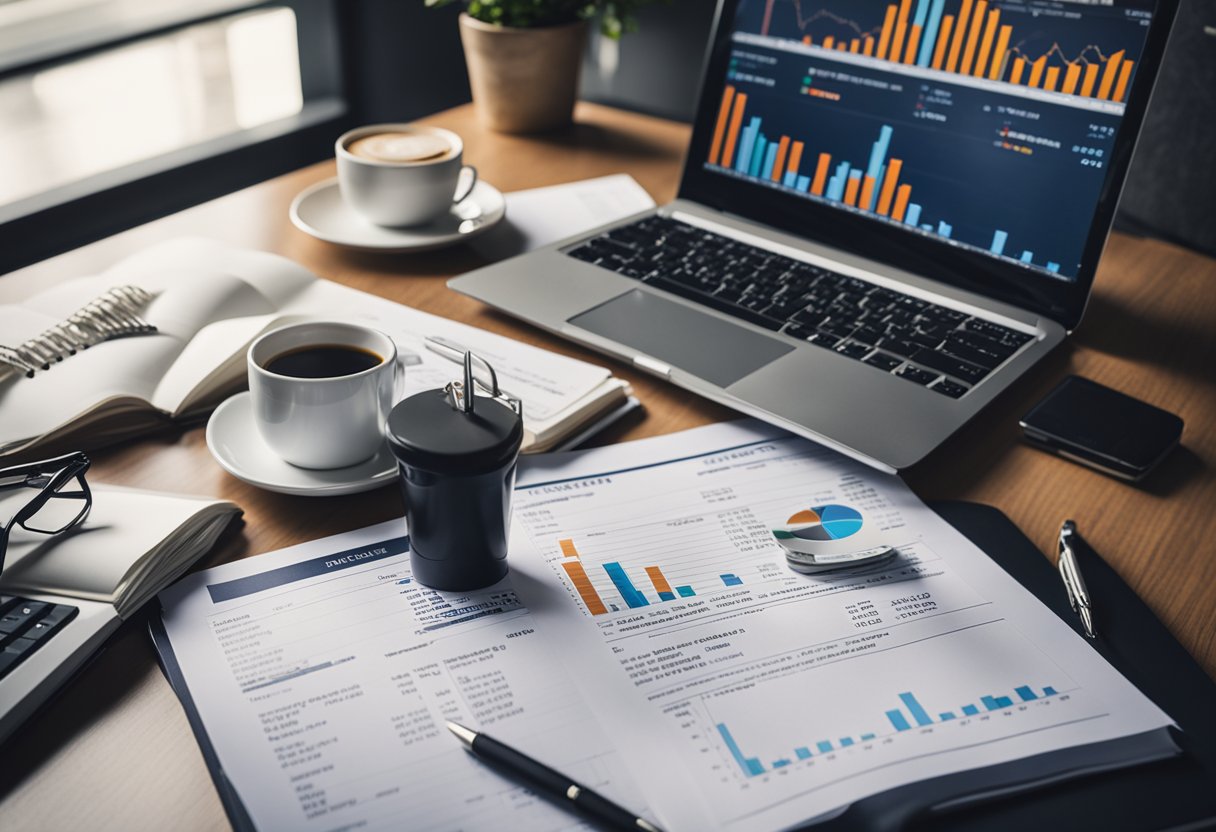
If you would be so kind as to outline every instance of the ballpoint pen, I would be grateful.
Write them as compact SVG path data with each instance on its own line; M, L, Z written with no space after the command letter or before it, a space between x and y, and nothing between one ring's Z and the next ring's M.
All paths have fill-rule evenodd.
M447 728L459 738L467 750L476 756L514 773L538 790L561 801L565 801L589 817L610 828L648 832L662 832L657 826L610 801L592 790L580 785L567 776L482 733L448 720Z
M1091 639L1096 637L1094 623L1092 602L1075 556L1072 544L1072 540L1076 534L1076 524L1071 520L1065 520L1060 530L1058 540L1058 568L1067 591L1072 608L1080 616L1085 635Z

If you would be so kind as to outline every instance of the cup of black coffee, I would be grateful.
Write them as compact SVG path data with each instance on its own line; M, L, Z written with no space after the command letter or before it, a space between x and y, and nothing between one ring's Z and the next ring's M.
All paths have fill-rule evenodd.
M383 426L392 406L400 375L395 344L386 334L363 326L334 322L306 322L278 329L260 336L249 348L247 361L255 424L266 445L287 462L308 469L346 468L371 458L383 444Z

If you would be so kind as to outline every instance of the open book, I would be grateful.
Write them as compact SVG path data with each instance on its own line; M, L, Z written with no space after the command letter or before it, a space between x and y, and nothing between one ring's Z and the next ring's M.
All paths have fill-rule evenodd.
M47 445L92 448L136 434L169 421L204 413L246 384L245 352L249 342L267 330L308 318L352 321L380 329L392 337L406 361L405 395L441 386L460 375L459 366L425 346L426 337L438 337L476 352L495 366L502 388L524 402L525 452L547 450L628 401L629 386L604 369L323 280L286 258L200 239L182 239L165 242L121 262L99 275L66 281L17 305L0 306L0 342L11 347L38 336L114 286L135 286L155 295L141 316L157 328L157 333L106 341L69 356L30 377L11 371L0 373L0 455Z
M110 606L120 619L128 616L183 573L189 565L209 549L240 509L232 502L112 486L91 484L93 506L83 525L57 536L30 533L18 527L12 533L0 579L0 591L7 595L47 594L66 598L101 602ZM0 517L10 517L32 493L22 490L0 499Z
M7 601L16 595L17 607L7 605L4 670L0 677L0 741L26 721L41 703L69 679L129 616L188 569L193 562L209 550L240 510L235 504L225 501L91 484L94 506L82 525L55 537L31 533L19 527L12 530L0 583L0 596ZM0 519L12 516L33 493L25 488L0 498ZM34 610L35 626L23 629L17 614L23 607ZM53 618L58 620L38 636L35 631ZM15 664L11 659L14 649L22 654ZM18 646L33 639L34 649Z

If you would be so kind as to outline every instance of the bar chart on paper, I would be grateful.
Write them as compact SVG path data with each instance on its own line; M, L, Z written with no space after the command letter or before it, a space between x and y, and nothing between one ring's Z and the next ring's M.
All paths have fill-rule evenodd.
M513 552L550 591L532 610L563 640L562 652L591 695L601 695L629 716L612 729L651 745L662 737L666 766L678 766L702 787L695 797L724 828L782 827L867 794L912 781L1112 736L1123 724L1111 719L1115 691L1129 692L1108 677L1080 674L1076 654L1064 658L1053 643L1014 624L995 584L974 580L939 552L951 549L949 538L911 531L910 512L928 512L892 495L907 492L896 480L879 480L803 440L783 436L694 454L682 446L667 460L619 470L560 470L561 479L523 484L517 492ZM787 569L773 529L846 534L860 518L899 553L892 561L823 576L802 576Z

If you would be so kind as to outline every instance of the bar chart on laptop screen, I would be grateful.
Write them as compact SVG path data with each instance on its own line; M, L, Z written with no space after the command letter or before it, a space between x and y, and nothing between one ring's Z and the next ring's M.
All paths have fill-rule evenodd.
M982 252L1030 270L1066 278L1074 276L1080 264L1149 21L1148 3L1109 5L971 0L900 0L896 3L813 0L745 0L738 12L724 88L715 118L706 167Z
M516 523L561 589L547 599L577 612L596 645L613 657L618 671L664 719L675 756L714 788L706 796L723 817L816 789L861 782L901 765L922 765L953 753L1054 731L1102 717L1101 691L1086 690L1061 666L1012 626L924 540L904 530L903 510L870 480L847 473L825 473L824 452L795 439L776 439L718 453L573 480L524 486L516 495ZM811 579L786 570L778 532L807 513L807 506L830 507L856 524L871 524L899 546L896 561Z

